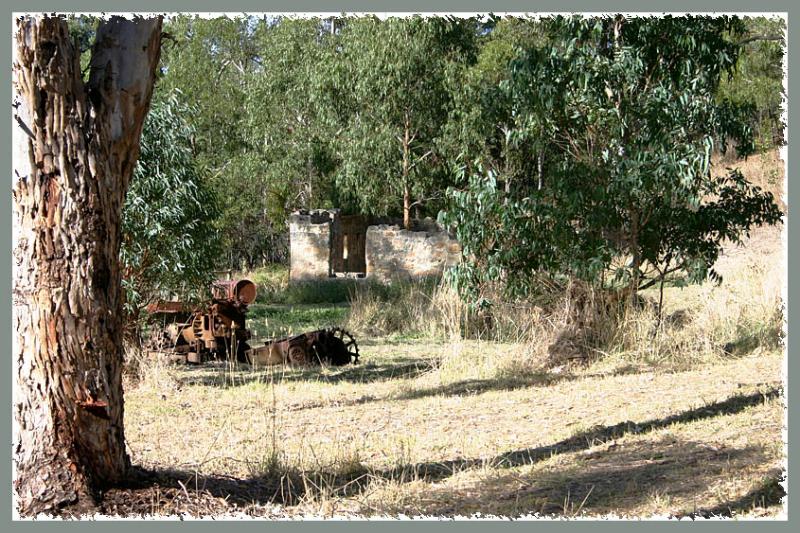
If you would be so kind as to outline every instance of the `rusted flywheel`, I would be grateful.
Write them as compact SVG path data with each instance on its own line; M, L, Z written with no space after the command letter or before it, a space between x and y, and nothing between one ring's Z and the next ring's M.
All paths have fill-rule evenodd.
M289 362L293 365L304 365L308 363L306 351L302 346L296 345L290 347L288 351L288 358Z
M344 349L352 360L352 364L357 364L359 356L359 351L357 343L352 334L340 327L336 327L331 330L331 334L336 338L340 340L344 346ZM351 362L349 359L345 364Z

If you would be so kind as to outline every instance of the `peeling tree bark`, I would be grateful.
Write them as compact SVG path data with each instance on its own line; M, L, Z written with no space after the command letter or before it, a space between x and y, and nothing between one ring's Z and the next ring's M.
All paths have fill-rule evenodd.
M71 42L65 21L55 17L24 17L17 20L13 72L14 98L13 260L13 355L15 367L13 460L18 512L29 516L79 502L90 503L93 489L122 481L129 464L123 433L121 289L119 263L121 208L138 154L141 131L151 98L160 51L161 18L128 20L114 16L100 24L92 53L90 79L82 82L78 52Z

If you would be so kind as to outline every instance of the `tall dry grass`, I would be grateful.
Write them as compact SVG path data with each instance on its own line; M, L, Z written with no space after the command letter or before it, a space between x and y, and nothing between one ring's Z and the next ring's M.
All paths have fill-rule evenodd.
M415 337L429 337L451 339L461 338L468 335L474 321L472 312L462 301L456 291L443 282L428 279L415 282L400 282L393 285L390 290L378 290L373 284L364 284L354 287L350 294L350 314L345 328L358 334L373 336L401 335Z
M130 343L126 343L123 348L124 352L123 379L123 385L125 389L131 389L137 387L148 388L158 391L174 390L180 386L180 381L178 375L178 369L164 356L153 356L140 347Z
M712 157L712 172L716 175L726 174L729 168L740 170L749 182L760 187L764 190L772 193L779 207L785 212L787 208L785 194L784 164L779 149L773 149L751 155L746 159L738 159L732 151L725 156L718 154Z
M770 228L754 238L762 241L756 253L736 252L719 264L725 280L720 287L711 282L684 288L670 287L665 289L664 310L659 314L657 291L644 291L639 305L631 306L625 294L606 291L574 280L559 290L526 301L497 303L486 310L479 310L464 303L455 290L443 282L407 283L390 295L374 293L367 285L352 292L347 328L364 335L389 335L432 338L447 341L440 363L455 372L461 367L484 368L479 374L513 374L522 370L537 371L562 365L581 364L629 365L677 369L727 357L734 357L776 349L781 345L783 321L782 289L785 276L783 256L775 241L763 247L763 239L777 239L778 229ZM484 354L471 354L466 362L458 343L468 338L489 341L503 345Z

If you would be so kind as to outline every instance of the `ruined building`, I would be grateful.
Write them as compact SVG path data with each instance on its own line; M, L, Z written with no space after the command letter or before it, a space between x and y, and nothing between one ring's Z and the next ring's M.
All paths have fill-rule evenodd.
M460 257L460 246L454 238L430 219L414 221L411 230L402 229L400 225L356 215L341 215L338 209L325 210L301 210L290 215L290 281L306 281L341 277L373 279L382 282L439 275L447 268L456 264Z

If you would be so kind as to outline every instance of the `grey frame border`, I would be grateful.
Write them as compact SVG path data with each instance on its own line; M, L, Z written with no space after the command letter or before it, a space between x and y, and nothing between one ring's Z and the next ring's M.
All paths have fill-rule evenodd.
M7 29L13 24L12 12L178 12L349 12L400 13L497 12L588 12L613 11L635 13L689 12L728 13L788 13L788 50L793 52L788 54L789 85L799 79L797 35L794 23L800 19L800 6L789 0L763 0L759 2L744 0L711 1L677 0L656 3L631 0L606 0L598 3L588 0L491 1L471 0L340 0L335 2L319 0L151 0L116 2L93 0L74 0L67 2L29 0L5 4ZM479 521L423 521L423 527L454 531L479 531L489 527L510 530L544 527L549 530L572 530L590 528L600 533L640 526L659 529L671 527L684 528L695 525L707 530L721 531L725 528L757 528L763 531L789 530L791 523L799 524L800 505L796 505L787 484L788 500L788 520L747 522L726 521L666 522L578 521L494 522L490 525ZM264 522L247 520L236 524L250 529L267 527L295 531L348 531L376 527L397 531L421 525L420 520L386 522L382 521ZM108 528L135 533L141 526L134 521L13 522L10 500L0 505L0 527L18 530L39 530L56 524L69 530ZM788 386L788 378L800 372L800 362L790 324L800 326L800 318L793 316L791 301L798 301L800 284L788 279L786 310L788 318L787 327L788 371L786 389L787 404L798 405L798 392ZM0 294L11 299L11 223L0 235L0 251L4 258L1 264ZM8 38L3 43L3 71L7 76L1 90L2 101L11 102L10 68L11 64L11 44ZM11 128L3 128L0 134L0 158L9 173L7 187L11 182ZM786 223L789 273L800 267L800 251L792 249L790 238L800 223L789 218ZM800 195L788 182L800 159L797 151L788 150L787 197L789 205ZM11 364L11 307L0 308L0 324L7 324L3 344L9 355L6 365ZM797 442L800 417L789 411L788 443ZM11 445L11 409L0 411L0 426L9 436L7 443ZM4 486L11 486L11 463L9 455L0 465L0 474ZM181 526L179 521L147 521L147 528L173 529ZM220 524L204 521L190 521L190 527L208 531L218 531ZM790 132L800 130L800 120L790 107L787 122ZM8 218L11 212L11 195L7 192L0 205ZM11 387L13 373L9 372L3 394L11 406ZM797 472L797 458L789 453L788 471ZM8 105L5 124L11 124L11 109Z

